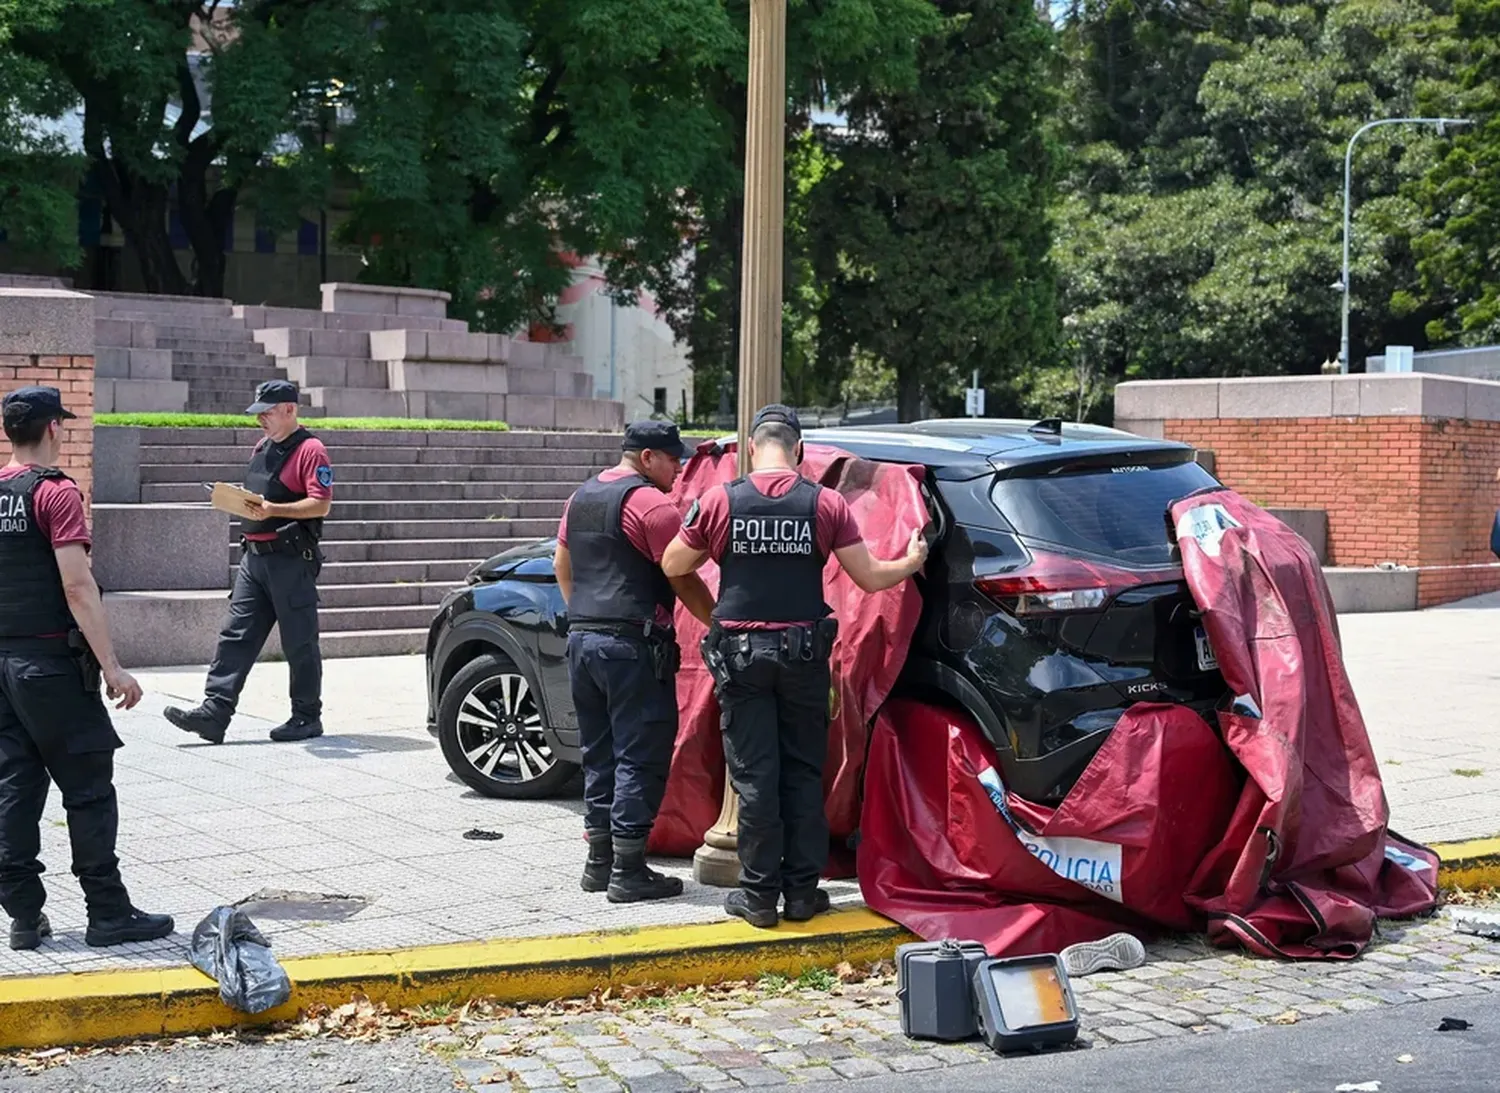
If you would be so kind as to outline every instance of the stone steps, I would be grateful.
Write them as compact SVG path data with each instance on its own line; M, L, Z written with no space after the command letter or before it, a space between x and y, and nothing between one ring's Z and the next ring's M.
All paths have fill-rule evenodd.
M204 353L243 354L264 355L265 352L258 343L251 339L248 330L244 339L233 339L225 337L208 338L165 335L158 329L156 339L157 348L170 349L177 353L188 356Z
M572 494L574 484L559 482L539 482L523 483L500 481L408 482L386 480L369 482L343 482L336 491L340 504L352 501L400 501L410 499L469 501L562 501ZM143 503L194 502L205 500L201 484L205 479L196 482L142 485Z
M240 367L257 370L266 370L276 368L275 360L255 348L253 344L245 349L221 352L217 351L173 351L174 366Z
M555 535L565 500L584 479L619 460L618 433L330 430L323 434L336 468L334 516L324 524L324 565L320 578L322 645L327 657L421 652L438 603L481 561L510 548ZM262 434L247 422L246 428L148 430L139 448L142 502L204 505L203 481L240 481L252 448ZM208 629L222 624L225 595L205 593L139 595L198 597L194 626L204 631L202 638L173 639L193 649L209 641ZM226 588L239 559L238 533L231 529L224 555ZM236 386L231 412L242 412L250 391ZM217 388L235 379L210 372L199 379Z
M430 611L424 624L431 622L431 611L459 582L417 582L397 581L388 583L350 584L331 584L320 587L320 601L322 609L356 607L423 605Z
M527 483L557 482L567 484L570 490L599 470L596 464L543 464L539 465L506 463L484 464L347 464L338 462L336 474L336 491L342 497L344 484L368 482L402 482L414 488L428 482L481 481ZM204 481L239 481L243 476L249 452L246 448L243 459L225 461L219 464L167 464L141 467L143 483L165 484L200 483Z
M442 448L345 446L337 443L328 444L331 435L324 437L336 469L348 465L362 463L435 465L458 464L551 466L563 462L572 465L610 466L619 461L620 453L617 443L613 450L596 448L558 449L517 449L503 452L487 447L465 448ZM142 447L142 463L203 464L242 463L247 460L255 442L252 438L241 446L210 447L206 446L174 445ZM310 425L316 433L316 421Z

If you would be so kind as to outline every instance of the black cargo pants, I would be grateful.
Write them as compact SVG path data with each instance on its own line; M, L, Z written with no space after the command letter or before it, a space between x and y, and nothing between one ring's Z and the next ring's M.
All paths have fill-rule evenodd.
M234 712L243 687L274 625L279 628L282 649L289 668L292 715L318 721L322 713L317 577L322 564L287 549L255 554L247 542L231 593L229 617L221 633L205 687L204 706L227 722Z
M654 645L643 637L574 629L569 633L567 650L571 690L578 718L584 780L585 830L607 831L622 839L649 838L663 798L679 723L674 671L659 674L654 664Z
M7 644L0 648L0 907L14 919L31 920L42 910L46 896L40 859L40 825L50 783L57 783L66 812L72 851L72 870L83 890L90 920L120 917L130 912L130 899L120 876L116 854L118 811L113 781L113 753L121 744L97 689L87 691L80 659L67 653L39 652Z
M826 865L829 848L829 832L823 803L823 775L828 746L829 660L825 657L808 660L784 656L781 631L725 632L718 640L729 679L716 685L727 764L732 784L740 799L738 850L741 866L741 885L761 907L774 907L782 894L792 899L811 896ZM748 635L749 655L741 652L741 634Z

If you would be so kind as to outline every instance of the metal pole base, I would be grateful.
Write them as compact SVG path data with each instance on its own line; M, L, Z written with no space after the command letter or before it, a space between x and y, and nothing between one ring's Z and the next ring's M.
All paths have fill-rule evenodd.
M693 862L693 876L698 883L708 886L722 888L734 888L740 885L740 863L736 850L712 846L706 842L695 851Z
M737 839L739 800L726 771L721 813L714 825L704 834L704 843L694 852L693 877L699 883L714 887L729 888L738 887L740 880L740 864L737 851Z

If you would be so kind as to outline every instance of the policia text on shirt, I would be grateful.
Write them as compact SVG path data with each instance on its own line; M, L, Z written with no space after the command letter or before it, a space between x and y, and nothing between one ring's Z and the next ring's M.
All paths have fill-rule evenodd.
M720 565L719 599L701 651L715 682L730 778L740 798L738 841L742 885L725 900L726 911L762 928L776 925L780 901L787 919L803 921L828 908L828 895L816 886L829 852L822 791L828 732L829 661L837 629L823 596L822 573L831 552L859 587L870 593L895 586L921 568L928 551L920 529L913 530L905 558L891 561L872 559L844 497L802 478L795 469L802 459L801 427L794 411L774 404L756 413L750 437L750 475L707 491L685 516L683 528L663 556L662 570L673 579L693 572L711 555Z
M290 678L291 718L269 732L274 741L297 741L322 736L321 665L316 579L322 567L321 539L323 520L331 509L333 470L325 445L297 422L298 387L286 379L262 382L247 413L256 415L265 436L255 448L246 473L245 488L264 498L260 519L241 521L243 552L230 600L230 611L206 679L204 703L191 710L168 706L163 713L173 725L217 745L222 742L246 680L274 625L278 628Z
M30 387L11 392L3 401L4 430L14 449L0 476L0 672L0 905L10 917L9 943L12 949L34 949L50 934L40 860L40 826L50 781L57 784L67 816L73 870L84 892L88 921L84 939L91 947L157 939L173 932L173 919L135 910L120 876L116 854L118 810L113 780L114 751L122 745L99 693L101 681L118 708L133 708L143 695L139 684L117 661L89 561L90 538L79 488L55 466L61 450L63 421L75 417L63 407L57 388Z

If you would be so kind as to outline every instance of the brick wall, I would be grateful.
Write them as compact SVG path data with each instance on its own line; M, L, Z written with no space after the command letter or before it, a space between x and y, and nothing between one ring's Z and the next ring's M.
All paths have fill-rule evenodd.
M83 493L86 509L91 502L92 490L94 357L88 356L0 355L0 394L28 385L44 385L57 387L61 393L64 406L78 417L64 423L64 442L60 466L77 481ZM10 444L0 432L0 454L5 462L11 458Z
M1224 482L1262 506L1319 508L1327 511L1329 562L1341 566L1369 566L1389 561L1419 568L1419 602L1424 606L1500 589L1500 570L1488 548L1490 528L1500 501L1496 472L1500 465L1500 422L1414 416L1320 417L1303 418L1167 419L1162 434L1215 453L1216 473Z

